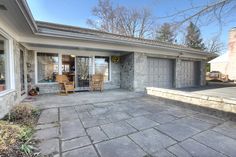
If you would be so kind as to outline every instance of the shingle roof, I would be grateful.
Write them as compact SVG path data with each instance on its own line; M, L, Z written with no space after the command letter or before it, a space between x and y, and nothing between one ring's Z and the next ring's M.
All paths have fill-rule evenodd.
M106 32L98 30L96 30L85 28L78 27L65 25L52 23L39 21L36 21L37 27L38 25L39 33L41 28L45 28L50 29L57 30L74 33L78 33L88 35L93 35L97 37L106 38L110 38L119 40L123 41L138 42L149 45L166 47L171 48L178 49L195 52L200 53L208 54L208 53L201 50L199 50L187 47L183 45L174 44L166 42L157 41L157 40L144 39L132 37L116 34Z

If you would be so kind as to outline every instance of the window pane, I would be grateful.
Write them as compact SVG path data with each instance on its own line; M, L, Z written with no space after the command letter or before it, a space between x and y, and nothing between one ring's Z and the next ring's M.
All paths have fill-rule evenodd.
M56 76L58 73L58 54L41 53L37 53L38 67L38 82L41 83L55 82L56 80Z
M4 39L0 34L0 92L5 90L6 88L6 61L5 63L6 59L6 54L4 46L5 42L4 43Z
M96 56L95 59L95 74L103 74L104 76L104 81L108 81L109 79L109 66L110 68L109 63L109 57L100 57Z

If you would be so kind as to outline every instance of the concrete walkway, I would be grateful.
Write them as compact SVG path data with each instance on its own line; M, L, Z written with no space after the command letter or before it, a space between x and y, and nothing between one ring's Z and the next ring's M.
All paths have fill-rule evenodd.
M78 93L67 96L69 97L59 96L43 96L34 103L41 106L44 109L39 119L35 138L42 141L39 146L43 155L51 155L57 157L146 157L150 156L155 157L190 157L194 156L203 157L232 157L236 156L236 123L231 121L177 106L169 101L161 100L131 92L123 93L120 91L109 91L112 93L107 92L101 93ZM85 98L78 96L82 99L77 99L76 95L82 95L84 94ZM114 96L115 92L118 95ZM105 98L101 96L108 96Z

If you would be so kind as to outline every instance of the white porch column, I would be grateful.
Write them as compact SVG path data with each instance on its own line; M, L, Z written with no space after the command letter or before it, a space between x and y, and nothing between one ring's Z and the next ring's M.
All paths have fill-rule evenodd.
M59 73L58 71L59 75L62 75L62 54L60 52L58 55L58 65L59 63L58 67Z

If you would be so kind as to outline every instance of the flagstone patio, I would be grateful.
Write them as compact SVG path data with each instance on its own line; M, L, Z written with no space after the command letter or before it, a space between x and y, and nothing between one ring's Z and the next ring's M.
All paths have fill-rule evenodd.
M43 109L42 113L38 122L37 131L34 137L42 141L39 146L43 155L53 154L56 157L145 157L172 157L176 156L181 157L189 157L193 156L204 157L224 157L228 156L232 157L236 156L236 122L203 113L176 105L172 101L161 100L138 93L117 91L111 91L102 93L77 93L66 96L50 95L46 96L42 96L34 103Z

